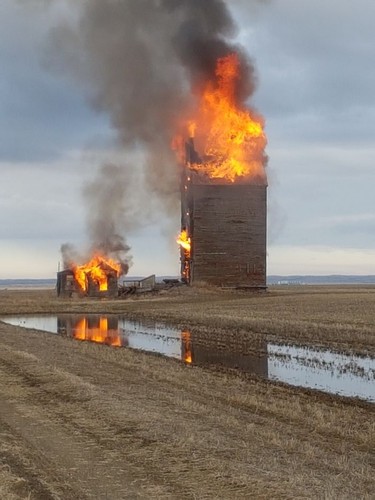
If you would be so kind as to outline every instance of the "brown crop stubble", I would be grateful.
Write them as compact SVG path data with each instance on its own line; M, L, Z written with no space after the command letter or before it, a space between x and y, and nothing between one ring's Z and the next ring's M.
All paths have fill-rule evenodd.
M3 349L0 356L3 380L2 395L6 399L17 394L17 410L35 425L39 422L42 435L50 427L49 441L57 441L52 448L54 459L64 473L64 457L56 457L56 453L67 453L67 445L58 441L72 435L82 449L69 445L69 453L73 454L77 472L69 471L74 486L79 485L82 492L90 498L109 482L105 477L98 479L98 464L92 463L90 481L80 479L80 462L90 449L90 457L103 457L111 481L122 476L125 484L112 484L112 498L121 498L126 488L127 474L118 470L122 462L144 495L158 495L162 498L191 498L198 497L247 498L249 494L267 497L299 497L308 495L348 498L355 491L364 498L370 495L373 487L373 447L375 443L374 423L371 419L371 406L300 391L181 365L169 360L123 350L116 350L93 344L76 342L39 332L24 332L17 328L2 326L0 332Z
M47 491L58 492L65 488L65 498L99 498L103 491L111 492L111 498L153 497L158 498L354 498L370 498L374 490L374 467L375 425L373 405L268 383L230 373L219 373L136 352L74 341L40 332L31 331L0 324L1 400L7 402L8 412L1 412L1 419L14 428L20 438L19 447L27 446L30 465ZM0 306L3 312L37 313L57 311L126 312L137 315L164 317L174 311L174 321L187 322L185 304L193 315L203 297L209 318L204 331L209 335L211 319L225 311L243 310L246 302L250 309L270 310L268 299L219 292L192 294L132 302L56 301L50 293L39 294L9 294ZM310 307L302 294L291 294L305 315ZM318 292L314 292L319 299L312 308L320 313L320 321L327 321ZM18 468L9 470L26 481L33 493L33 482ZM288 305L288 295L281 292L271 299ZM362 300L365 292L347 294L345 289L343 295ZM334 292L328 300L342 301L341 292ZM198 325L203 314L201 309L192 320ZM49 469L52 463L60 471L57 475ZM72 467L68 465L67 454L74 457ZM31 435L26 424L39 431ZM90 470L83 465L90 459Z

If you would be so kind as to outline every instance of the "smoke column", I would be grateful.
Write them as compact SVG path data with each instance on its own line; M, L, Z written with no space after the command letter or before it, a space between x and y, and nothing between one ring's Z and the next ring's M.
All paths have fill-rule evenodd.
M61 250L63 258L64 268L70 268L73 263L82 263L95 253L99 253L117 261L121 264L123 274L127 274L131 260L129 254L130 248L127 244L123 235L127 227L127 216L131 213L127 206L123 185L127 186L126 169L109 164L101 167L95 178L84 187L83 194L86 203L88 232L91 245L85 255L79 255L73 246L68 244L62 245Z
M144 155L144 183L149 196L161 201L166 213L178 213L179 189L179 173L174 155L170 147L172 138L182 126L185 117L194 110L195 94L205 82L214 78L217 59L236 51L241 61L241 76L236 87L236 97L241 104L251 96L255 86L254 69L243 49L234 42L237 29L226 3L222 0L76 0L54 0L68 5L72 15L53 29L51 34L49 60L53 66L70 75L81 83L92 106L108 114L121 146L126 150L141 150ZM126 211L119 209L113 199L123 200L128 190L132 188L131 183L113 184L113 194L109 192L110 184L93 183L85 192L85 198L90 208L89 229L92 244L105 248L119 242L118 224L119 214L126 219ZM101 182L114 173L106 166L99 174ZM127 165L128 169L139 169L141 165ZM99 197L105 203L94 203Z

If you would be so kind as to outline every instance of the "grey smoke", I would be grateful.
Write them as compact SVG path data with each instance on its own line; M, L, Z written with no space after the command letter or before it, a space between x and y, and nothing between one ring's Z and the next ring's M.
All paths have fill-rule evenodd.
M237 97L243 102L250 96L254 89L255 80L253 67L244 50L233 41L238 30L224 0L76 0L71 3L71 8L76 10L76 22L66 22L55 28L51 34L52 44L51 62L80 81L92 105L108 114L122 144L132 148L140 146L151 152L154 162L149 168L163 175L163 181L176 188L176 168L173 154L169 153L169 161L166 165L165 152L170 150L169 143L179 125L183 111L195 103L191 93L192 87L214 76L216 60L235 51L239 54L242 65L242 77L238 84ZM157 153L160 149L164 153L163 161L158 162ZM160 191L160 183L152 183L156 192ZM161 190L165 196L165 186Z
M62 244L60 249L63 261L63 269L69 269L73 267L75 265L82 263L86 260L77 250L72 244L68 243L63 243L65 244Z
M84 197L87 202L88 213L87 217L88 225L88 230L93 252L97 251L116 260L122 264L123 274L127 273L129 266L130 259L129 254L130 248L127 244L123 235L126 225L128 213L127 212L126 193L123 187L127 183L126 174L126 170L122 169L118 166L109 164L102 167L99 172L96 178L84 188Z
M91 104L98 110L108 114L122 149L144 151L144 181L150 201L152 197L162 202L164 217L179 211L179 170L170 145L172 138L182 126L183 119L195 105L194 91L209 79L213 79L217 59L236 51L240 57L242 74L236 90L238 102L245 103L254 91L256 81L253 67L244 50L235 43L237 28L226 3L220 0L66 0L71 10L70 18L55 28L51 34L49 60L51 66L78 80ZM126 223L119 225L119 212L126 221L127 212L115 204L133 188L131 183L113 184L102 182L113 173L107 166L101 172L101 182L85 189L85 196L89 209L89 230L92 244L104 249L108 246L125 244L120 238L120 229L126 229ZM139 224L149 219L148 214L139 218ZM137 169L141 165L133 165L126 168ZM107 229L98 229L102 224Z
M87 214L87 223L90 246L83 254L78 252L73 245L67 244L62 245L61 251L65 268L70 268L74 264L82 264L89 259L96 253L109 257L122 264L122 274L127 274L131 260L129 253L130 248L127 244L123 235L128 227L128 217L131 213L126 196L126 191L123 186L127 184L127 170L116 165L109 164L101 167L95 178L84 187L83 195L86 202Z

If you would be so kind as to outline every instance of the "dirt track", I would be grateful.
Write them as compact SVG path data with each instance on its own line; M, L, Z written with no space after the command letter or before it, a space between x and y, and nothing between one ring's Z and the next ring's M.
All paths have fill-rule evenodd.
M374 405L271 384L253 379L186 366L172 360L105 346L79 342L41 332L27 331L0 323L0 498L65 499L190 498L375 498L375 428Z

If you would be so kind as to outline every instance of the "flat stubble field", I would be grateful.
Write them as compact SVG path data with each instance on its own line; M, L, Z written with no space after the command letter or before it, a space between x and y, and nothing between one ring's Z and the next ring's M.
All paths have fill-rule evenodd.
M372 498L375 490L375 428L374 405L368 403L272 383L238 373L185 365L176 361L125 349L117 349L0 323L0 497L37 499L216 498ZM0 291L0 314L121 313L135 319L156 319L190 329L213 342L217 339L272 340L330 348L347 353L375 355L375 287L286 287L273 289L267 294L259 296L201 288L197 290L182 288L152 297L134 300L57 300L52 291Z

